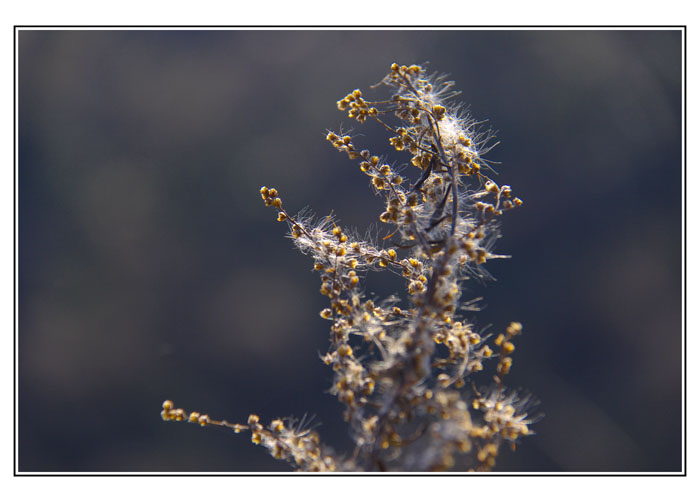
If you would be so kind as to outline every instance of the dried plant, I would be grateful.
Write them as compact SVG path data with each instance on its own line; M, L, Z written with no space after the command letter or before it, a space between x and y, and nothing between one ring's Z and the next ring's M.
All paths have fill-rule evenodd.
M260 191L265 204L277 210L277 221L288 223L291 237L300 251L311 256L321 279L320 292L330 300L319 315L330 322L330 348L321 358L335 373L331 392L343 404L355 448L344 458L321 445L318 434L297 421L276 419L265 428L256 414L240 425L175 408L171 400L163 403L162 419L228 427L235 432L249 431L255 444L264 445L275 458L289 461L296 471L398 471L491 470L504 443L514 448L519 438L532 433L527 412L528 398L505 388L503 381L511 368L514 339L522 333L522 325L512 321L503 333L484 338L464 316L471 302L460 303L462 282L467 279L489 277L483 265L490 259L503 257L492 252L498 235L498 216L522 204L509 185L499 185L489 177L493 167L483 156L493 145L493 134L450 101L456 96L452 82L428 73L420 66L393 66L381 83L394 89L390 100L370 102L356 89L336 103L338 108L360 123L373 119L389 132L392 148L410 155L409 168L417 168L416 180L408 182L395 167L366 150L357 151L352 136L329 132L326 139L338 150L359 163L360 170L369 177L372 189L386 201L378 220L391 227L381 246L351 235L330 217L318 219L304 215L293 216L285 209L276 189L263 187ZM363 289L363 277L367 272L388 270L405 280L405 292L380 301L369 299ZM487 388L476 388L477 373L488 367L494 370Z

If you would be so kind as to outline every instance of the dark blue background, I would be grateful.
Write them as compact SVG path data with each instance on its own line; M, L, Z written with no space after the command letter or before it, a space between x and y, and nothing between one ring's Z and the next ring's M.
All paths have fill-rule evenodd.
M335 102L356 87L368 91L396 63L429 63L430 70L449 73L476 119L489 119L501 142L488 157L500 162L498 182L511 185L525 206L506 215L498 250L514 257L489 264L495 283L468 282L464 298L484 296L488 307L471 319L498 332L514 319L525 324L509 383L536 394L544 417L515 453L504 452L498 471L673 471L681 468L681 31L486 31L34 31L19 32L19 317L19 471L288 471L242 435L159 420L161 400L172 398L178 406L243 423L251 411L268 421L276 416L316 414L322 439L342 451L350 444L337 401L326 393L332 375L317 356L327 348L327 324L317 313L325 304L310 260L297 252L257 193L261 185L276 186L291 212L308 206L321 215L331 213L363 233L383 208L357 167L323 140L327 129L355 128L358 146L389 154L385 135L375 126L360 127L335 109ZM398 284L388 276L372 277L366 284L384 294Z

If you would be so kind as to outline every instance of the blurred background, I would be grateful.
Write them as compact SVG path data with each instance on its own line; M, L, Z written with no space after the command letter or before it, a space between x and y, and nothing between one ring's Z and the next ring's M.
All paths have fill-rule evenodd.
M385 133L372 124L361 127L336 110L335 102L359 86L369 98L387 94L368 88L387 74L390 64L429 63L429 70L451 75L475 119L488 119L501 142L487 157L499 162L497 182L511 185L526 204L503 217L503 236L495 249L513 258L489 263L495 283L468 282L465 298L483 296L487 307L469 319L498 333L513 319L525 324L508 384L533 394L541 402L534 413L545 415L515 453L504 450L496 471L565 472L679 471L681 467L682 234L681 229L681 31L396 30L388 31L20 31L18 44L19 163L18 467L21 472L290 471L243 435L193 425L165 423L160 418L161 402L168 397L180 407L243 423L252 411L267 421L280 416L314 414L323 440L341 452L351 448L340 406L327 392L332 374L318 357L328 346L328 323L317 314L325 305L310 259L298 253L258 194L261 185L276 186L290 212L308 206L321 216L333 212L343 224L363 231L376 221L382 206L357 166L323 140L327 129L354 128L357 146L390 154ZM378 279L376 290L382 295L399 281Z

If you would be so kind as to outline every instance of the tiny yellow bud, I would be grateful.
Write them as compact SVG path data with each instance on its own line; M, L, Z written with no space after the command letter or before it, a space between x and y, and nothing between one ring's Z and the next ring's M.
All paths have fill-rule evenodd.
M514 336L520 334L521 334L523 327L521 323L517 322L511 322L506 331L509 336Z
M497 185L492 181L488 180L484 185L485 189L489 192L495 193L499 190Z
M386 186L384 179L380 177L372 177L372 182L376 189L381 190L383 190Z
M340 393L339 396L339 400L344 403L351 405L354 403L355 397L353 391L349 390Z
M440 105L437 105L433 106L433 113L436 119L436 120L440 121L445 115L446 111L445 107Z

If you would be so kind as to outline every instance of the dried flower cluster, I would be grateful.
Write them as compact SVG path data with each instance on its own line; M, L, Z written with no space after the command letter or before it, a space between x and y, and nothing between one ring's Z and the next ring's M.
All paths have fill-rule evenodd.
M351 136L329 132L326 139L338 150L359 163L360 170L368 176L375 193L384 197L385 207L378 220L390 226L385 248L353 236L328 217L319 220L287 213L276 189L263 187L260 192L266 205L276 209L278 221L288 223L291 237L300 251L311 256L321 279L320 291L330 303L319 315L330 322L330 349L321 359L335 372L331 392L345 407L344 417L350 426L356 449L344 459L321 446L317 434L299 425L274 419L266 429L253 414L245 426L212 420L195 412L189 414L165 401L162 419L230 427L236 432L251 431L253 443L264 445L275 458L288 460L298 471L400 471L491 470L504 442L514 448L519 438L531 433L525 400L504 387L503 380L511 368L515 337L520 335L523 327L514 321L492 339L482 336L463 316L465 305L460 305L461 283L468 278L489 276L482 266L490 259L503 257L491 252L498 233L497 217L523 203L508 185L499 185L490 178L491 167L483 155L491 148L492 133L480 131L480 125L449 102L456 95L450 82L427 74L421 66L393 66L382 82L395 91L388 101L367 101L360 90L355 90L336 103L339 109L360 123L373 119L390 133L389 143L396 151L410 154L407 169L418 169L412 184L393 166L367 150L357 150ZM361 286L366 272L388 270L405 279L405 304L396 296L378 302L368 298ZM491 358L496 367L489 388L477 390L473 375L485 369Z

